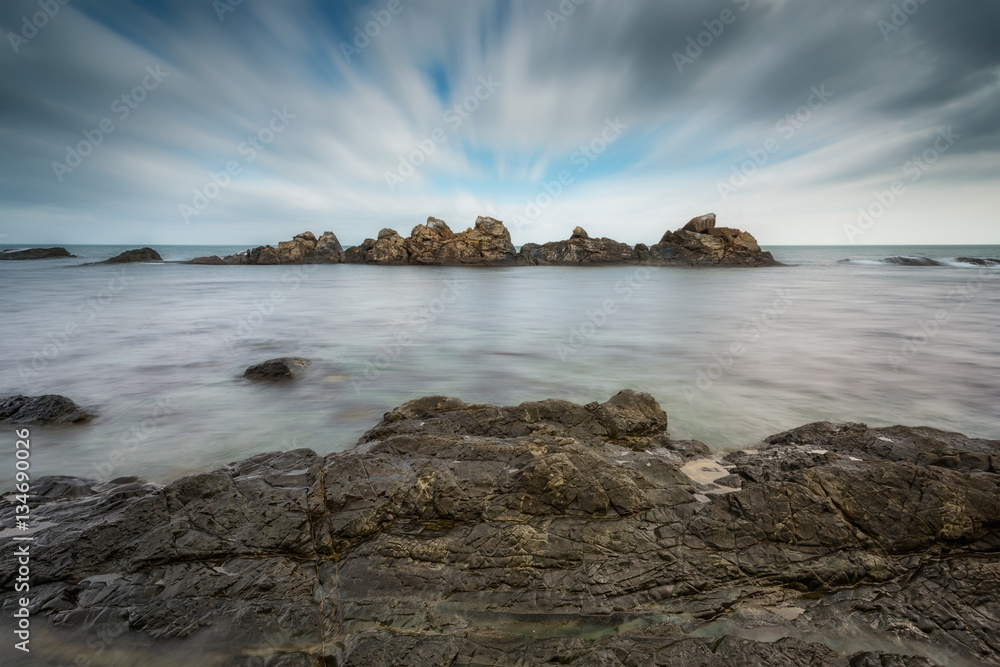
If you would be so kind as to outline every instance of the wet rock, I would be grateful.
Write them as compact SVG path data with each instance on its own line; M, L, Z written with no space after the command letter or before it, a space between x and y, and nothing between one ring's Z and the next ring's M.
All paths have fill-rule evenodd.
M199 257L181 263L200 265L227 265L227 262L222 258L216 255L212 255L214 256Z
M941 266L940 262L926 257L904 256L895 256L882 259L882 263L903 266Z
M38 425L80 423L91 420L94 415L85 410L70 399L63 396L50 394L32 397L17 395L0 398L0 420L13 424L34 424Z
M296 379L311 362L307 359L296 357L283 357L266 361L247 368L242 377L254 380L276 381Z
M1000 474L961 462L996 454L1000 443L926 429L816 423L773 436L759 449L726 455L738 478L724 494L699 488L682 470L685 459L706 454L703 444L670 441L666 415L649 395L624 391L602 403L578 404L552 399L498 407L438 396L417 399L392 410L350 450L320 456L308 449L264 454L162 486L127 478L105 482L64 478L37 481L43 496L32 496L32 626L46 635L32 664L64 664L59 637L89 637L100 622L121 621L115 643L136 664L152 664L150 656L187 649L207 664L358 665L406 664L751 665L1000 665ZM11 631L17 541L0 531L1 632ZM0 525L12 525L14 504L0 504Z
M35 248L20 250L6 249L0 252L0 260L24 260L77 257L71 254L63 247L52 247L50 248Z
M1000 260L989 258L958 257L956 261L963 263L989 267L996 266L1000 266Z
M148 247L144 247L139 249L128 250L110 259L99 262L89 263L85 265L135 263L162 262L162 258L157 251Z

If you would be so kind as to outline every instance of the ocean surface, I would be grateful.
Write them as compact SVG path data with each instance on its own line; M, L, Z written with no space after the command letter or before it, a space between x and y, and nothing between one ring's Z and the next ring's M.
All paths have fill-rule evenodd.
M128 246L72 246L76 259L0 262L0 394L64 394L98 415L89 425L31 428L32 475L66 474L108 479L131 474L162 482L271 450L308 447L322 453L345 449L392 408L420 396L439 394L502 405L555 397L582 403L605 400L624 387L650 392L668 412L672 437L699 439L717 449L752 446L770 434L818 420L930 426L1000 439L1000 270L955 262L958 257L1000 258L1000 246L768 247L784 267L747 269L693 269L662 267L389 267L346 265L245 267L144 264L78 267L82 262L107 259ZM278 356L302 356L314 361L301 381L282 385L260 385L241 378L247 366ZM14 425L0 429L0 489L9 489L13 475ZM156 246L167 261L242 251L245 247ZM945 260L945 266L910 267L881 263L882 259L903 254Z

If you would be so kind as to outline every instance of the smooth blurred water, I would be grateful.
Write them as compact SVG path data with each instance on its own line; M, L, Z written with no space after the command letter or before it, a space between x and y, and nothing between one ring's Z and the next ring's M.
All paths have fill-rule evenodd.
M668 410L673 437L699 439L716 448L753 445L766 435L816 420L935 426L977 436L1000 438L1000 269L837 263L841 259L873 259L904 254L946 259L964 256L1000 258L1000 247L771 247L784 268L704 269L624 267L386 267L349 265L241 267L153 264L77 267L119 253L124 247L70 247L79 259L0 262L0 395L60 393L100 415L86 426L32 428L32 472L106 478L134 474L159 482L270 450L306 447L325 453L348 447L386 411L417 396L440 394L504 405L554 396L582 403L605 400L621 388L648 391ZM247 365L287 354L314 360L303 379L286 385L260 385L241 379ZM166 260L235 252L244 247L157 247ZM14 426L1 427L0 488L10 486Z

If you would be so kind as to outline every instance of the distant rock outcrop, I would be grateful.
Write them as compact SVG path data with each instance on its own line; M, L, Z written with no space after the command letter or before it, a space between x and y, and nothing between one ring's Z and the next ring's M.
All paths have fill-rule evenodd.
M139 249L128 250L116 256L104 261L84 264L83 266L90 265L121 264L126 263L163 262L162 258L157 251L148 247L144 247Z
M582 227L577 226L568 240L547 243L540 245L532 243L524 244L521 249L521 254L529 265L575 265L584 264L635 263L638 259L638 254L632 246L606 238L592 239Z
M442 220L430 216L425 223L413 228L407 239L391 228L382 229L376 237L344 250L332 232L325 232L318 241L311 232L300 233L291 241L278 243L278 247L262 246L225 258L198 258L187 263L208 264L275 264L340 263L390 265L578 265L601 264L660 264L694 266L761 266L778 264L768 252L762 251L752 235L737 229L716 227L716 216L712 213L692 219L683 228L665 234L659 242L651 247L641 244L633 247L609 238L591 238L584 228L577 226L567 240L542 244L526 243L517 251L503 222L490 217L478 217L473 228L456 233Z
M297 235L290 241L279 242L277 249L269 245L257 247L238 254L226 257L222 263L239 265L243 264L262 265L340 263L343 258L343 248L333 232L326 231L318 240L312 232L308 231ZM215 263L192 260L192 263Z
M750 233L733 228L717 227L715 214L707 214L691 219L682 229L665 233L659 243L639 252L641 260L647 263L683 264L695 266L705 265L728 266L764 266L777 264L770 252L762 251L755 238Z
M53 424L82 423L95 417L67 397L50 394L40 396L30 397L22 395L17 395L0 398L0 420L12 424L46 425Z
M458 265L506 265L518 263L518 256L508 231L501 221L488 217L478 217L474 227L459 233L454 233L444 221L431 217L425 224L414 227L409 238L404 239L392 229L385 229L380 232L377 240L367 239L359 246L347 250L344 261L350 263L385 264Z
M64 247L52 247L50 248L35 248L20 250L7 249L0 252L0 260L28 260L39 259L62 258L71 258L76 256L69 253Z

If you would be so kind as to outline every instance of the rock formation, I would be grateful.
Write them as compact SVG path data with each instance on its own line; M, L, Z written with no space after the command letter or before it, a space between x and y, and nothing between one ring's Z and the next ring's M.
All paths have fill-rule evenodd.
M724 665L849 666L1000 665L1000 443L930 429L817 423L773 436L758 449L710 458L698 444L670 441L666 415L650 396L626 391L605 402L581 406L553 399L504 408L441 397L424 397L391 411L349 451L320 456L307 449L265 454L161 486L126 477L106 482L60 477L32 481L31 629L46 641L32 644L31 665L61 664L105 626L118 628L107 656L127 656L126 664L151 664L159 654L195 656L198 665ZM19 542L0 532L0 581L4 584L0 632L11 638ZM15 505L0 504L1 525L11 526Z
M591 239L585 230L579 226L574 229L570 239L557 242L551 242L541 245L530 243L523 245L520 252L528 264L536 265L545 264L570 265L600 263L634 263L639 259L636 250L630 246L607 238Z
M393 230L385 229L381 231L377 240L368 239L355 248L347 249L344 261L352 263L389 264L463 265L507 265L517 263L518 257L508 231L501 221L480 216L473 227L459 233L454 233L444 221L431 217L425 224L414 227L408 239L404 239Z
M75 255L71 254L63 247L53 247L51 248L35 248L20 250L7 249L0 252L0 260L25 260L76 257Z
M713 213L694 218L679 230L665 233L658 243L639 253L641 260L650 263L682 264L691 265L762 266L778 264L770 253L761 250L755 238L749 233L733 228L716 227L716 218Z
M986 258L958 257L956 261L981 266L1000 266L1000 260L996 259Z
M247 368L244 373L243 377L254 380L277 381L294 379L299 376L304 369L312 363L307 359L296 357L283 357L266 361Z
M70 399L59 395L48 394L40 396L30 397L22 395L17 395L0 398L0 420L12 424L29 424L40 425L78 423L89 421L94 415L85 410Z
M582 227L576 227L568 240L542 244L526 243L518 253L511 241L509 232L500 220L480 216L473 227L457 234L442 220L432 217L424 224L415 226L407 239L392 229L382 229L376 239L369 239L344 251L332 232L326 232L319 241L309 232L298 235L292 241L279 243L278 248L263 246L220 260L216 258L198 258L188 263L209 264L264 264L343 263L394 265L568 265L595 264L663 264L693 266L761 266L778 264L769 253L761 250L753 236L740 230L715 227L715 214L709 214L693 219L678 231L666 233L658 244L651 247L641 244L634 247L606 238L592 239Z
M318 240L312 232L306 232L296 235L291 241L279 242L277 249L269 245L257 247L235 255L228 256L221 261L226 264L244 264L263 265L340 263L343 258L343 250L336 236L327 230ZM217 263L208 258L198 258L190 263Z
M139 249L128 250L112 258L99 262L94 262L83 264L80 266L115 264L153 262L163 262L162 258L157 251L148 247L144 247Z

